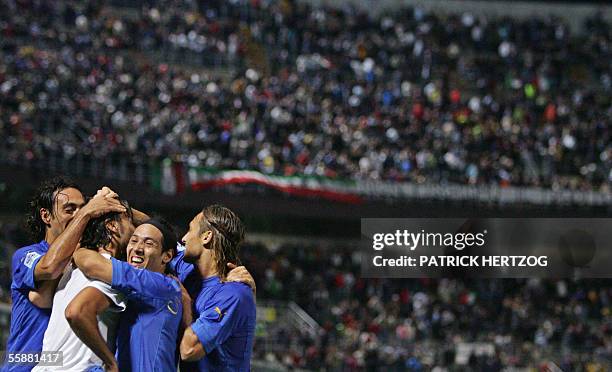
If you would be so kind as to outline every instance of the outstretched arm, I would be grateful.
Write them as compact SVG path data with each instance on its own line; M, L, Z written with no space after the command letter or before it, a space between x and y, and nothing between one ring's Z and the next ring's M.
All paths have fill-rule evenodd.
M78 268L89 278L102 281L108 284L112 284L112 276L113 272L111 260L107 259L97 252L86 248L80 248L74 253L73 258Z
M86 287L73 299L66 309L65 314L67 320L75 334L104 362L107 371L118 371L116 359L99 331L97 317L112 304L111 300L99 290L93 287Z

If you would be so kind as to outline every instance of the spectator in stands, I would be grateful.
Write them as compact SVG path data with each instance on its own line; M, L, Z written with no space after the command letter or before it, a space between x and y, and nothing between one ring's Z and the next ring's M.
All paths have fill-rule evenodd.
M18 17L5 16L0 85L2 101L2 132L8 159L33 161L44 156L139 159L173 157L189 165L260 170L265 173L318 175L335 178L380 179L408 182L521 185L560 189L609 191L612 174L612 149L609 142L610 72L603 61L609 60L610 28L601 18L590 20L584 34L574 34L558 19L485 19L468 13L443 17L413 9L377 19L351 9L336 10L286 2L214 3L196 9L175 1L152 2L133 20L105 5L74 9L59 1L44 12L5 3ZM244 43L269 51L269 58L250 56L250 65L266 64L272 76L250 67L227 81L148 62L130 63L116 50L172 48L210 54L204 45L212 41L220 53ZM62 47L50 42L59 33ZM65 14L50 19L47 14ZM32 42L24 45L19 37Z

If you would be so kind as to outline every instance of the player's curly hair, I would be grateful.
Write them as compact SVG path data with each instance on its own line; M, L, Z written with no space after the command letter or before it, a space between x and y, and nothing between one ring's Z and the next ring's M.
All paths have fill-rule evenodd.
M38 242L45 238L46 230L47 226L42 219L40 213L40 209L47 209L52 217L55 213L55 204L57 199L57 195L63 190L69 188L73 188L83 192L78 185L68 178L61 176L57 176L43 182L38 188L34 196L29 203L29 211L26 217L25 225L33 240Z
M107 228L107 223L111 221L119 221L122 212L109 212L97 218L91 219L86 226L83 232L80 242L81 247L91 249L97 250L98 248L105 247L112 241L112 232ZM134 224L132 210L126 200L120 200L120 203L126 208L128 217Z
M240 266L239 252L241 245L244 239L245 233L244 225L238 216L231 210L221 205L213 205L203 208L203 217L200 226L200 232L209 231L213 231L213 236L211 246L216 265L218 275L224 279L227 275L229 271L227 263L233 263Z

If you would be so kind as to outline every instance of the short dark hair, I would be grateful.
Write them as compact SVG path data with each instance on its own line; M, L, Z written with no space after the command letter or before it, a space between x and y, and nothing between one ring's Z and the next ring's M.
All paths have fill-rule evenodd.
M177 237L174 229L170 223L163 218L159 216L154 216L141 224L149 224L155 227L160 231L162 235L161 248L161 252L171 251L173 258L177 256ZM168 263L165 268L165 274L177 275L172 269Z
M233 263L240 266L239 252L241 245L244 239L245 231L244 225L238 216L231 210L221 205L216 204L204 208L202 211L203 216L200 227L200 233L211 229L214 233L211 247L212 248L218 275L222 278L226 277L229 270L227 263Z
M89 221L84 230L80 241L81 247L92 249L96 249L107 246L112 241L112 233L107 226L107 222L112 221L119 221L122 212L110 212ZM131 222L133 223L133 214L128 202L125 200L120 200L120 203L126 208L126 212Z
M83 192L78 185L71 180L63 176L56 176L41 183L34 196L29 203L30 209L26 218L26 226L32 238L36 241L42 241L45 237L47 226L40 216L40 209L47 209L52 216L55 214L54 207L59 192L68 188L73 188Z
M175 258L177 254L177 237L174 229L170 223L163 218L159 216L154 216L141 224L149 224L157 228L162 234L162 242L161 250L162 252L171 251Z

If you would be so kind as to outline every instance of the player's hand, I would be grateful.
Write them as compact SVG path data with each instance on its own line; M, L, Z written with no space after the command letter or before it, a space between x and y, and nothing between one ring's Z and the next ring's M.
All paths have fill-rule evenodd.
M169 275L169 277L170 277L176 281L180 286L181 290L181 293L183 301L191 301L191 298L188 292L177 276L173 275Z
M115 361L113 364L109 365L104 365L104 370L107 372L119 372L118 365Z
M239 282L247 284L252 290L254 295L256 294L256 285L254 279L248 271L245 266L237 266L232 263L227 263L227 266L230 270L226 278L226 282Z
M126 211L126 209L120 202L117 198L107 196L112 194L101 190L102 192L99 191L81 210L84 214L89 216L92 218L96 218L110 212L118 212L122 213Z
M109 198L117 198L119 197L118 194L108 187L106 186L105 186L100 189L99 189L94 197L99 196L103 196Z

